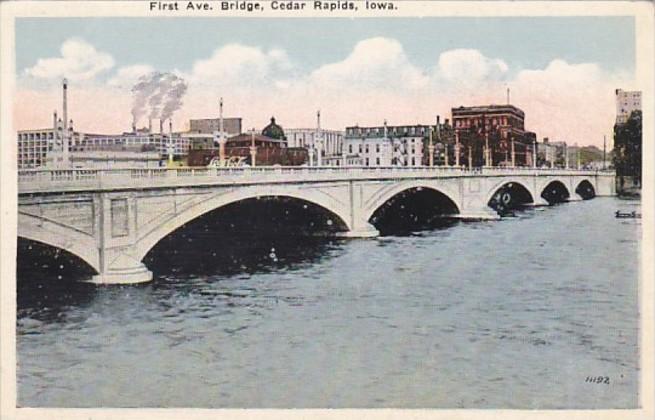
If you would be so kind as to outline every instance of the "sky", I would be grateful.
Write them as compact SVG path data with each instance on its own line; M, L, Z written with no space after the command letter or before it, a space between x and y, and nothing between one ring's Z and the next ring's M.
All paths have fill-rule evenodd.
M185 129L189 118L217 117L219 96L224 98L226 116L243 116L245 129L264 127L272 115L285 128L314 127L316 110L321 110L323 128L341 129L350 125L381 125L385 118L390 124L432 123L437 114L449 119L451 107L506 102L506 89L510 89L510 102L526 111L526 128L541 137L573 143L602 145L604 134L610 135L615 115L614 88L634 89L635 33L633 17L517 17L473 18L434 17L426 18L322 18L267 19L251 18L23 18L16 21L16 70L17 80L15 126L19 129L50 127L53 109L61 112L61 78L69 78L69 114L80 132L121 132L131 129L132 87L140 77L153 71L171 72L185 80L188 86L181 108L172 115L175 129ZM148 125L142 118L137 125Z

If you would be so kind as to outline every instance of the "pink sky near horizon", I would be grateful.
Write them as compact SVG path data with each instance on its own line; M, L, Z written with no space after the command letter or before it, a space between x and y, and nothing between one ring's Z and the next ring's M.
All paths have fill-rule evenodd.
M452 107L506 103L506 88L511 88L511 103L526 112L525 129L536 132L537 137L574 144L603 146L603 134L610 140L615 117L614 89L633 89L631 77L606 73L595 63L570 63L556 58L542 69L519 69L511 73L503 60L486 57L476 50L452 50L442 53L433 68L423 69L412 64L397 40L379 37L360 41L344 60L324 65L306 74L289 76L292 65L285 52L233 44L220 48L209 58L197 61L188 73L177 72L190 85L181 107L173 116L174 130L187 130L189 118L218 117L218 97L224 97L226 117L243 117L243 130L265 127L272 115L285 128L315 128L316 110L321 109L322 128L343 130L347 125L378 126L386 119L390 125L433 124L437 115L449 119ZM110 64L105 55L81 40L69 40L67 46L68 57L47 59L18 77L14 100L13 124L16 130L52 127L53 109L61 113L61 76L69 77L69 117L74 120L75 129L82 132L115 134L131 130L132 86L139 76L153 70L148 64L119 68L112 79L102 82L96 75L109 71L87 57L96 54ZM147 119L137 125L146 127Z
M451 118L450 109L461 105L468 106L495 103L504 103L503 98L505 92L501 90L498 95L456 95L433 98L417 101L412 98L393 98L386 94L370 95L362 103L362 98L343 96L340 101L337 97L330 106L310 100L303 106L298 106L290 101L279 101L246 96L224 96L226 117L243 117L243 130L264 128L272 115L285 128L310 128L316 125L316 110L321 109L323 128L343 130L347 125L378 126L386 119L390 125L433 124L437 114L443 119ZM572 113L569 107L560 107L532 97L532 92L515 91L511 92L511 103L526 112L525 126L527 130L536 132L539 139L547 137L554 141L564 140L571 144L603 146L603 133L610 139L615 116L614 91L606 95L594 95L594 100L586 103L573 95L561 100L577 104L578 112ZM132 99L130 93L113 93L100 88L78 88L71 86L69 90L68 118L73 119L76 131L92 133L118 133L131 130L131 107ZM17 90L15 98L14 126L16 130L52 127L52 114L55 109L61 118L61 93L57 91ZM185 97L185 104L173 117L174 130L181 131L188 129L188 120L192 118L213 118L218 116L218 99ZM147 120L143 119L138 125L142 127L147 126ZM604 121L603 126L595 126L594 121Z

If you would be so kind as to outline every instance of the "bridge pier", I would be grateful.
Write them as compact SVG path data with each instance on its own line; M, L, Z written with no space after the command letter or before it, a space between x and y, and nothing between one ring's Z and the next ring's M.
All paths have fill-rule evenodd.
M546 200L540 197L533 201L534 202L524 204L525 206L532 207L548 206L549 204Z
M379 232L374 226L369 223L365 223L365 225L350 230L345 232L341 232L337 233L337 237L348 238L371 238L379 236Z
M470 220L474 221L479 220L500 220L501 218L495 211L491 210L481 210L476 212L468 212L460 214L456 214L448 217L452 217L457 219L466 220Z
M101 284L133 284L151 281L153 276L151 271L145 265L139 261L126 255L119 255L105 270L92 277L90 283Z

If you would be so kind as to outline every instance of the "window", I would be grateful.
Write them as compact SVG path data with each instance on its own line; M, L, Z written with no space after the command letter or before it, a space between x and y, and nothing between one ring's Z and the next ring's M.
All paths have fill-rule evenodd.
M379 167L380 163L380 158L378 157L376 157L376 165L378 165Z
M365 152L368 153L369 153L369 146L367 143L365 147Z
M348 148L349 154L352 154L353 152L352 144L350 144Z
M379 153L380 151L380 145L378 144L376 144L376 153Z
M365 161L365 166L369 166L369 158L366 158Z
M362 145L360 144L358 148L358 151L361 155L362 151Z

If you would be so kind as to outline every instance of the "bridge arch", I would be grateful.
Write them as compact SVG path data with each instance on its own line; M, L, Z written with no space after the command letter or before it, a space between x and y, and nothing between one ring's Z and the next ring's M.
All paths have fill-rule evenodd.
M497 183L490 189L485 198L484 203L489 203L497 192L504 187L510 184L514 184L519 186L529 194L532 203L536 202L535 201L535 191L527 185L524 181L510 178L511 179L505 179Z
M414 181L402 182L385 189L381 191L370 199L368 203L364 207L363 220L369 221L373 216L377 210L381 208L384 204L398 195L411 190L420 189L424 189L433 191L442 195L449 200L452 205L456 210L456 213L460 213L460 209L459 200L457 200L458 194L453 193L446 185L435 185L428 182L427 181Z
M165 237L189 222L207 213L232 204L251 199L270 197L285 197L292 198L313 204L331 213L338 219L337 223L342 225L347 230L352 228L348 222L348 214L346 206L327 194L314 189L310 190L298 189L298 190L275 187L262 188L248 187L215 194L210 198L183 210L178 214L168 217L148 232L139 237L135 245L134 258L141 261L151 249Z
M584 200L593 199L596 195L596 190L592 181L586 178L578 182L574 192L577 194Z
M540 188L541 193L540 194L541 198L545 199L549 203L556 203L565 202L573 196L570 189L565 180L558 178L549 178L544 182Z
M67 226L51 221L45 221L36 216L30 215L23 213L19 213L18 228L17 237L40 243L69 252L82 260L98 273L100 271L99 266L99 257L98 248L93 237Z

